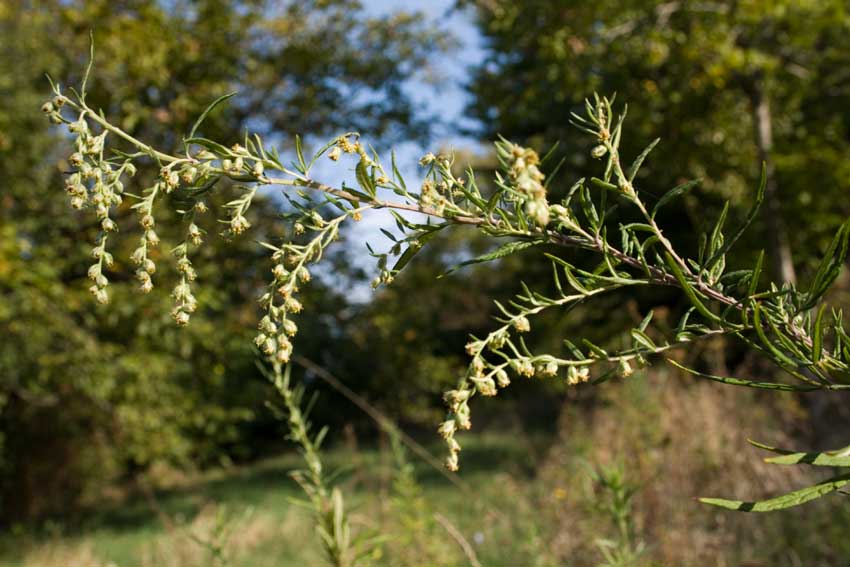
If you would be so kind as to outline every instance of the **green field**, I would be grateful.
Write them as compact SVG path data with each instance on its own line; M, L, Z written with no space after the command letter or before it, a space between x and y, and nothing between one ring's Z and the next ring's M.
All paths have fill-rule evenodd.
M825 500L799 509L768 516L723 513L700 505L692 499L701 490L696 470L713 460L710 447L704 447L703 464L672 463L682 477L659 478L655 467L667 467L678 457L665 446L663 436L629 427L631 416L614 406L611 415L634 435L649 435L658 444L645 450L642 462L629 463L642 477L623 480L637 491L627 510L631 541L622 542L610 509L613 491L592 480L590 470L616 470L603 456L604 446L596 436L614 434L626 439L597 418L595 432L577 426L572 437L512 432L467 437L460 487L447 480L440 471L406 453L412 467L399 467L389 442L360 448L340 443L325 452L327 469L346 468L340 479L356 529L382 534L383 538L371 558L379 565L466 565L471 563L461 544L468 545L481 565L604 565L603 547L617 554L621 565L794 565L800 557L817 557L822 565L832 565L849 552L836 519L848 518L840 500ZM16 529L3 537L1 565L66 566L323 565L309 513L293 501L301 496L300 489L286 473L299 465L299 455L291 453L250 464L190 475L160 474L163 487L146 495L135 489L122 497L112 496L71 522ZM636 381L630 396L644 387ZM732 466L726 475L742 474ZM430 449L437 454L440 445L435 442Z
M292 453L247 466L218 470L170 481L171 487L144 495L138 491L116 502L91 509L71 525L46 524L41 530L19 528L3 538L2 565L178 565L217 564L213 552L195 539L221 545L226 560L237 565L306 565L321 562L308 513L294 501L302 495L299 487L286 473L299 465L299 455ZM331 468L345 468L341 481L354 508L354 522L362 529L387 531L388 527L403 529L381 545L374 558L385 565L417 561L410 545L431 547L427 553L443 553L443 558L433 556L428 561L463 561L462 551L433 517L438 513L466 534L482 560L529 561L521 542L502 540L497 548L487 539L498 535L498 527L515 518L505 518L507 491L521 490L515 476L525 475L516 465L528 462L529 455L515 437L495 436L471 442L463 478L464 489L452 484L438 471L420 461L412 463L418 483L400 489L398 475L390 472L394 457L389 447L357 450L340 447L329 451L325 463Z

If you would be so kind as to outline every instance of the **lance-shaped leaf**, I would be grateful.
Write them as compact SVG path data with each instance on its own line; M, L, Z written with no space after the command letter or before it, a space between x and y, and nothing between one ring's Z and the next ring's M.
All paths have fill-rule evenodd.
M850 238L850 218L841 225L834 237L823 258L807 293L801 310L809 309L814 306L818 299L826 292L837 277L847 256L848 248L848 238Z
M431 239L437 234L439 229L435 227L435 229L422 233L411 239L408 247L401 255L396 263L392 268L393 272L397 272L403 269L410 261L424 246Z
M685 194L700 184L701 179L696 179L694 180L690 180L675 187L663 195L654 206L651 212L651 216L654 218L659 210L665 205L676 198Z
M749 441L754 445L760 448L779 454L779 456L766 458L765 462L776 464L809 464L819 466L842 467L850 467L850 445L836 450L819 452L798 452L772 447L755 442Z
M188 145L189 140L193 139L197 130L212 111L220 104L231 98L237 94L235 90L234 92L228 93L219 97L210 104L202 113L196 121L189 133L186 142Z
M186 145L195 144L205 148L220 156L227 156L231 154L230 150L224 146L214 141L205 138L195 137L189 137L184 141Z
M697 371L693 369L686 367L671 359L666 359L669 363L678 368L695 376L726 384L761 389L767 389L783 391L805 392L819 389L817 385L808 386L787 384L783 383L754 381L731 377L718 376Z
M664 258L668 266L678 282L681 288L693 306L701 315L714 322L720 322L721 320L718 316L709 310L699 299L695 290L690 282L686 278L678 265L671 255L665 251Z
M355 169L356 179L361 188L372 198L375 198L376 194L376 186L374 181L368 170L366 159L361 159L357 164Z
M660 141L660 138L656 138L641 152L631 165L628 170L627 176L629 181L632 183L645 159L648 155Z
M716 498L699 498L700 502L737 511L750 512L766 512L784 509L800 505L823 496L839 489L850 482L850 473L846 473L808 487L766 500L749 502Z
M763 162L762 167L760 181L756 196L756 199L746 217L745 221L735 234L724 243L706 262L706 268L710 270L716 261L727 253L748 228L756 216L764 199L766 184L766 166Z
M443 276L450 274L460 268L468 265L486 262L494 260L508 256L523 249L538 245L545 243L545 241L539 240L526 240L524 241L515 241L506 243L500 246L491 252L460 263L446 271Z
M813 363L816 364L820 361L823 348L824 322L824 314L827 306L823 304L818 311L812 330L812 348L811 350Z

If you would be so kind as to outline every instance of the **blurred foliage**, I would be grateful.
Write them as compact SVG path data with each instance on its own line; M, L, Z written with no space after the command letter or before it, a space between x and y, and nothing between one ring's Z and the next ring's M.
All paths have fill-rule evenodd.
M213 98L237 88L250 93L235 106L212 114L204 124L204 134L232 138L245 124L287 139L296 130L318 135L353 126L391 138L412 127L423 136L428 135L401 87L446 40L424 28L418 16L366 17L358 2L347 0L291 3L252 1L70 1L0 2L0 176L5 180L0 202L0 436L0 508L6 521L62 511L92 495L91 489L160 461L186 464L251 455L272 422L260 405L270 392L255 366L255 353L247 346L256 318L253 308L264 260L251 238L225 245L214 226L199 265L206 308L184 333L167 318L168 291L162 288L143 298L124 299L135 292L131 266L117 263L114 307L96 310L86 290L87 245L98 229L65 212L60 172L69 166L55 154L56 135L42 134L40 106L48 89L45 71L75 83L88 55L89 31L97 38L100 63L90 81L92 103L123 118L122 127L154 144L173 145ZM280 205L263 197L253 206L251 223L275 230ZM308 299L329 314L341 310L341 298L317 283L308 293ZM303 324L305 337L328 337L333 321L312 320ZM165 231L161 253L164 257L180 236ZM128 209L116 218L122 228L132 226ZM135 181L141 185L157 172L141 171ZM127 252L132 243L121 240L118 246Z
M368 19L351 0L288 1L0 1L0 173L5 183L0 199L0 492L5 519L65 511L107 480L128 476L158 461L202 463L253 456L277 426L259 404L270 394L248 346L256 316L252 307L266 263L249 238L219 247L214 237L197 263L205 307L187 330L177 332L167 315L170 301L165 289L126 301L135 286L129 265L115 281L114 307L96 310L86 290L87 247L97 229L79 230L80 219L66 213L54 137L43 133L44 71L77 84L88 52L88 30L94 28L99 54L89 100L109 115L125 117L119 126L152 143L168 146L216 96L238 89L242 93L204 123L205 136L233 141L245 125L288 142L294 132L330 133L354 128L392 140L426 137L430 121L413 107L402 87L447 40L412 16ZM558 140L571 175L589 169L587 142L568 127L568 117L591 91L617 92L633 106L624 154L634 155L657 134L669 171L657 167L640 185L659 196L686 176L703 178L703 196L663 215L662 223L685 245L725 197L733 200L733 214L744 215L751 198L759 162L750 92L754 80L770 94L775 140L773 150L783 215L795 229L789 234L799 269L820 253L837 223L850 213L846 198L850 123L847 8L842 1L609 2L470 0L491 51L472 76L473 110L487 130L542 148ZM548 267L520 255L507 259L498 270L470 267L435 282L435 267L482 252L484 243L450 235L422 252L397 281L361 306L316 281L304 291L318 316L303 318L298 350L332 369L398 420L431 427L440 411L439 393L466 367L462 348L468 333L490 328L491 299L516 292L517 280L548 278ZM640 312L669 299L653 294L625 304L615 295L595 309L565 313L534 328L551 349L578 325L604 339L622 318L640 321ZM542 408L533 392L553 387L536 382L522 385L523 413L550 422L552 402ZM253 206L253 225L274 226L278 205L269 199ZM352 419L332 399L316 410L319 423ZM358 271L337 257L333 269L344 283ZM490 419L526 423L501 406ZM762 225L749 245L755 249L767 229ZM178 237L165 231L163 251ZM536 502L529 502L526 516L537 516ZM688 486L681 499L703 488ZM629 421L637 430L644 413ZM327 349L330 340L345 347Z
M733 211L742 219L753 197L760 166L753 97L760 93L769 103L774 143L767 158L775 162L778 210L792 230L788 234L797 268L811 269L836 228L850 213L846 195L850 173L850 73L850 13L844 0L749 0L721 2L651 0L583 2L564 0L515 3L509 0L461 0L458 4L471 7L490 49L484 62L473 71L471 109L483 124L485 138L498 134L543 149L558 141L560 153L568 158L565 171L587 172L589 143L569 127L570 112L582 112L584 98L593 92L615 93L633 109L627 121L631 135L622 148L623 155L636 156L655 136L662 139L655 153L676 167L654 169L637 181L644 190L658 196L687 179L702 178L701 190L681 208L671 208L661 221L664 226L676 225L684 246L695 231L705 229L712 209L719 210L724 200L732 200ZM770 236L768 213L750 237L751 246L763 247ZM751 263L746 254L737 256L742 265Z

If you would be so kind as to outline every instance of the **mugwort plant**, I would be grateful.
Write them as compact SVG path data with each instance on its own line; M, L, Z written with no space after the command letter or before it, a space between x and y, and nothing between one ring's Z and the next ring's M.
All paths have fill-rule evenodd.
M823 301L847 257L850 220L838 229L816 272L804 290L780 281L763 286L763 253L748 270L727 271L727 256L756 216L765 194L764 170L751 209L741 227L726 227L727 204L709 233L701 235L695 258L683 255L656 221L659 211L698 184L694 180L673 188L649 207L635 178L658 139L630 161L619 152L626 111L618 112L610 99L594 96L572 123L588 139L589 154L600 163L598 176L576 180L559 202L548 197L557 168L550 157L503 139L494 143L499 166L492 184L480 185L472 168L458 173L453 155L428 153L420 161L423 180L411 185L400 174L393 155L387 163L354 132L340 134L310 155L296 136L295 159L290 165L258 135L247 135L235 145L200 137L198 131L209 112L232 95L219 98L202 114L179 148L157 149L130 135L85 101L88 71L79 91L51 83L54 97L42 107L52 123L65 126L74 138L65 187L72 208L94 211L102 229L92 248L91 291L97 302L109 303L109 273L114 261L110 248L116 208L128 206L137 213L140 239L131 257L142 294L159 284L151 250L161 244L156 231L158 209L177 202L183 221L183 239L171 252L180 277L173 284L173 320L187 326L198 307L194 258L208 236L206 196L217 191L233 191L226 217L217 220L224 238L237 238L250 227L246 214L259 189L278 186L294 211L289 218L289 240L261 243L269 252L268 286L258 300L260 314L255 343L282 398L292 437L302 448L307 468L295 476L306 492L328 558L337 565L352 565L370 546L351 535L340 490L330 485L318 454L324 430L313 436L301 407L301 390L292 386L287 370L303 307L298 292L311 280L311 270L339 236L344 224L369 213L393 215L397 228L390 251L376 254L378 273L373 286L389 284L436 234L461 225L474 228L499 246L468 263L494 261L522 250L546 246L555 291L547 294L524 282L521 293L507 305L499 303L498 325L484 337L471 337L466 347L471 362L455 388L445 392L447 416L437 429L447 444L446 466L453 471L460 467L460 432L471 429L474 398L495 396L517 379L565 380L568 385L596 384L614 377L624 378L671 350L720 335L735 339L770 360L784 378L763 381L707 374L670 362L695 376L734 386L794 392L850 389L850 339L840 310L831 308ZM533 331L535 317L545 311L567 309L613 291L655 287L676 290L689 306L668 337L653 325L653 312L648 312L638 326L625 330L625 347L612 351L588 340L566 341L560 352L532 352L523 338ZM850 482L850 472L761 503L705 498L706 503L737 510L768 511L796 505L832 492ZM850 448L824 453L799 453L758 444L777 455L767 460L774 463L850 467ZM331 187L310 173L321 158L355 163L353 184ZM140 162L154 163L160 173L139 196L125 192L124 180L134 175ZM619 222L610 214L612 204L633 210L635 222ZM594 267L582 267L570 253L577 249L598 259Z

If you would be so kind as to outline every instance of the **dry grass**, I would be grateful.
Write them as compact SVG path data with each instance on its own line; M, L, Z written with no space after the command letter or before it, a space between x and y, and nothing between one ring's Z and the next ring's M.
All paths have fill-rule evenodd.
M605 385L592 409L579 411L568 408L562 415L560 442L555 443L540 472L540 482L550 487L556 502L542 502L558 527L552 531L550 546L560 562L593 556L593 540L611 535L611 522L606 520L594 502L603 495L597 494L576 465L576 455L583 455L591 465L604 466L623 461L628 477L639 485L632 512L637 538L649 545L651 561L666 565L738 565L745 561L760 565L752 550L762 549L775 532L776 524L764 516L732 514L702 505L694 500L701 495L759 499L801 486L815 478L799 467L780 467L762 462L763 453L747 444L748 437L779 445L794 445L782 431L789 429L787 419L800 411L795 400L699 382L664 368L652 370L647 378L635 377L626 382ZM558 494L571 496L558 503Z
M80 542L57 541L42 544L26 554L22 563L24 567L43 567L52 566L75 567L118 567L113 563L103 561L95 555L91 543L86 541Z

